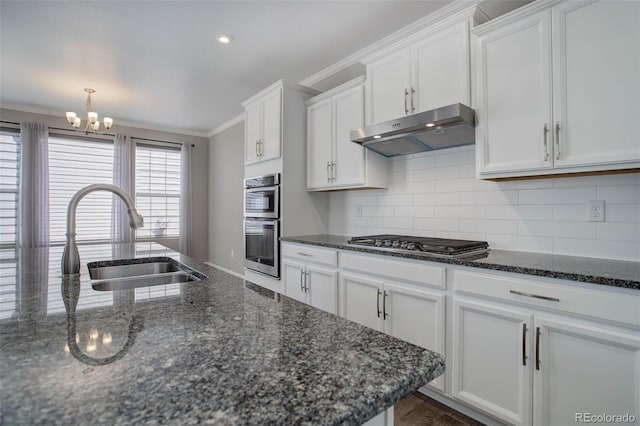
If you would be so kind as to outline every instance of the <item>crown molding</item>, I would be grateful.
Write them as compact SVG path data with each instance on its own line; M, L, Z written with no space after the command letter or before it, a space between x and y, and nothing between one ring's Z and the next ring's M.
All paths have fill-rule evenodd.
M220 125L216 127L206 134L210 138L220 133L241 122L244 120L244 113L243 113Z
M472 35L480 36L490 32L507 24L519 21L524 18L549 9L554 6L561 3L566 2L566 0L546 0L544 1L534 1L528 4L491 20L476 27L471 29Z
M351 80L341 84L315 96L315 97L305 100L305 105L309 106L315 104L331 97L335 95L351 88L359 86L364 84L366 80L364 76L359 76Z
M207 133L205 132L192 131L160 126L150 123L128 121L115 118L115 123L112 131L110 128L111 132L117 131L120 126L140 129L145 130L155 131L191 136L207 138ZM67 124L64 111L53 110L42 107L28 106L19 104L2 102L0 108L8 110L45 115L63 120Z
M299 82L300 85L309 87L322 81L338 72L343 70L356 63L361 62L366 58L372 57L378 53L402 42L409 37L459 13L468 9L470 11L475 8L480 0L455 0L453 3L435 11L428 15L383 38L372 44L356 52Z

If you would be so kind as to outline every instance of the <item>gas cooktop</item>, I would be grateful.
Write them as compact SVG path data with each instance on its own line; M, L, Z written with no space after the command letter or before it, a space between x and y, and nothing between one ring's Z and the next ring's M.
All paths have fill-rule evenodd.
M387 234L377 235L353 237L348 241L349 244L399 252L414 253L452 258L456 257L469 256L488 252L489 247L487 242L479 241L461 240L410 236Z

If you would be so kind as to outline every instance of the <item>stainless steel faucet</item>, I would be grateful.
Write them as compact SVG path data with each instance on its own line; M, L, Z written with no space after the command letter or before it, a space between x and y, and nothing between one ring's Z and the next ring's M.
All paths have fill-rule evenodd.
M61 263L63 276L77 274L79 274L80 268L80 259L77 247L75 230L76 226L76 209L81 199L90 193L101 190L109 191L121 198L127 206L129 218L129 223L132 228L137 229L144 226L143 217L136 211L135 206L129 195L120 188L114 185L108 184L94 184L81 189L72 197L69 203L67 213L67 222L66 243L63 254Z

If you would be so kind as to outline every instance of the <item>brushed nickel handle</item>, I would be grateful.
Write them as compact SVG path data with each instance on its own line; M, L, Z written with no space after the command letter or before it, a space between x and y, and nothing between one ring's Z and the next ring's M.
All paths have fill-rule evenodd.
M386 310L386 298L388 295L388 293L385 289L383 296L383 319L387 320L388 314Z
M408 114L409 110L407 104L408 91L405 87L404 92L404 104L405 114Z
M327 172L327 183L329 183L331 182L331 178L330 171L331 163L329 162L327 162L326 170Z
M536 370L540 370L540 357L539 353L540 347L539 341L540 343L540 336L541 332L540 331L540 327L536 327L536 355L535 366Z
M331 164L331 173L332 181L334 181L336 180L335 175L335 162L332 161Z
M310 272L306 271L304 273L304 291L307 292L309 291L308 281L309 273Z
M545 296L528 293L518 291L514 290L510 290L510 293L522 296L534 298L551 301L558 302L560 302L560 299L552 297Z
M304 272L302 269L300 272L300 289L303 293L304 291L303 280L303 276Z
M259 140L256 140L255 145L255 149L256 157L259 158L259 153L258 146Z
M522 365L526 367L526 362L527 358L526 353L526 338L527 328L526 323L523 323L522 338Z
M415 111L414 102L414 96L415 90L412 86L411 91L411 111L413 112Z
M377 316L379 319L381 315L380 304L380 297L381 293L382 293L380 289L377 289Z
M548 148L547 136L548 132L548 126L546 122L544 125L544 142L545 154L544 161L547 162L549 157Z
M264 147L263 149L264 144L262 139L260 139L260 145L259 143L260 149L260 156L263 157L264 155Z
M297 252L297 254L301 256L312 257L313 255L307 253L301 252Z
M559 139L560 125L559 121L556 121L555 127L555 131L556 153L556 160L560 160L561 151L560 150L560 141Z

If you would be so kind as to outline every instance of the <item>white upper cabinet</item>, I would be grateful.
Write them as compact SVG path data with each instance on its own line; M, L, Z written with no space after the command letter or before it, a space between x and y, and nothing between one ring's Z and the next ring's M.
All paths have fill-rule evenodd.
M440 24L438 28L428 31L427 35L417 36L411 45L395 49L367 64L367 124L373 124L455 103L470 104L469 53L469 20L453 24Z
M476 79L473 92L477 123L477 175L481 178L511 177L635 168L640 166L640 81L640 2L579 1L557 2L537 2L474 29L473 61Z
M358 144L351 142L350 131L364 126L363 96L363 78L358 78L307 101L307 189L312 190L329 190L366 187L375 188L386 187L387 161L373 152L368 152Z
M249 164L279 158L281 154L282 128L282 83L278 82L246 101L243 105L245 109L245 164Z

